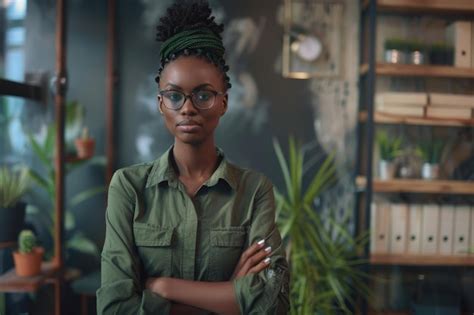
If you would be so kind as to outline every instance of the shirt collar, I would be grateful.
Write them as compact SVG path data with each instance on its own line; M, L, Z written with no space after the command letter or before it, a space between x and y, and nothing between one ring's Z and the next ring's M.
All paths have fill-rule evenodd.
M159 184L166 181L170 187L177 188L178 182L178 177L172 165L173 156L172 155L173 144L162 156L155 160L146 184L146 188ZM226 160L224 153L220 148L216 147L218 156L221 160L218 167L211 176L203 185L210 187L216 185L220 179L224 180L232 189L236 190L238 182L236 176L235 167Z

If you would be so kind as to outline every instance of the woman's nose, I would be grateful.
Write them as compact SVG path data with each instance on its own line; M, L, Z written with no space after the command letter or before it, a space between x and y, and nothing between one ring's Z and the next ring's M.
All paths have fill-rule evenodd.
M197 113L197 109L194 105L191 97L187 96L184 103L180 110L181 112L181 114L195 114Z

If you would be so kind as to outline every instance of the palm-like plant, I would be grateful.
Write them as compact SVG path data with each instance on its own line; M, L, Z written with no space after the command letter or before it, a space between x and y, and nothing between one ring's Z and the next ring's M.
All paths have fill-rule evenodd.
M276 191L277 211L277 221L284 241L286 245L291 274L290 297L292 315L321 314L327 315L343 313L352 314L351 307L355 306L355 292L368 298L369 290L366 284L366 274L358 269L367 261L358 258L357 253L368 241L368 233L353 238L346 226L350 217L346 215L342 220L336 220L334 212L328 209L331 214L324 217L315 209L314 201L322 192L336 182L336 169L334 163L334 156L330 155L321 165L315 173L304 172L304 155L301 147L290 137L289 146L289 161L286 160L278 142L274 141L274 147L283 175L287 191L281 192ZM304 175L311 176L309 183L306 187L302 184Z
M14 206L25 193L29 187L30 182L30 178L28 176L28 171L26 168L22 168L20 171L16 172L6 167L2 167L0 170L0 207L7 208Z
M36 184L47 193L50 205L50 209L46 214L46 222L49 226L49 232L52 238L54 227L54 204L56 193L56 179L55 177L56 171L53 164L54 154L55 124L48 125L45 140L41 142L37 140L30 134L28 135L29 141L33 151L40 160L43 170L40 171L29 169L29 174ZM90 198L98 194L105 192L105 186L97 186L80 192L71 199L65 212L65 227L68 237L66 241L66 249L72 249L91 254L98 255L99 252L96 245L90 240L77 231L74 231L75 227L75 218L72 212L67 210L76 206ZM87 161L67 162L65 166L66 173L70 172L82 165L86 163L90 165L94 164L103 166L105 163L105 157L95 157Z
M423 162L433 164L439 164L441 160L443 150L445 145L443 141L441 140L432 140L434 141L430 141L424 142L419 144L416 151L417 155L418 155L422 158Z
M392 161L403 153L403 151L401 148L402 142L402 138L398 137L391 139L386 131L379 131L376 135L376 142L379 146L380 154L381 159L387 161Z

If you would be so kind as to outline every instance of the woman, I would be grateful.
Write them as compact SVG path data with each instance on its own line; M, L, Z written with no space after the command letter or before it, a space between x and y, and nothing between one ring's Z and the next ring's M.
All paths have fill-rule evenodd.
M208 4L202 1L176 3L170 7L157 28L159 41L163 41L160 53L161 68L156 79L159 85L158 106L168 129L174 137L174 145L162 156L153 162L120 169L114 175L110 185L106 218L106 237L102 255L102 283L98 293L98 314L286 314L288 309L288 287L289 275L280 236L275 224L275 209L272 183L262 174L238 167L228 162L215 144L214 133L220 118L227 110L227 91L230 87L221 35L223 27L215 23Z

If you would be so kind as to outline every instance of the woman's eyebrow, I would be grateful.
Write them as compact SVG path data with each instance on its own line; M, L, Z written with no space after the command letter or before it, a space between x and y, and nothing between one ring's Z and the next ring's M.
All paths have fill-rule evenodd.
M210 87L213 88L213 86L212 85L208 83L203 83L205 84L201 84L193 88L192 91L195 91L206 87ZM180 86L172 83L168 83L167 85L166 83L166 87L171 87L169 88L180 90L184 90Z

